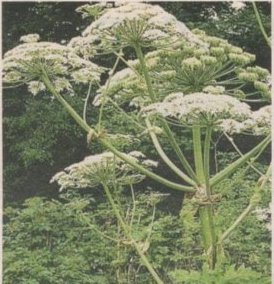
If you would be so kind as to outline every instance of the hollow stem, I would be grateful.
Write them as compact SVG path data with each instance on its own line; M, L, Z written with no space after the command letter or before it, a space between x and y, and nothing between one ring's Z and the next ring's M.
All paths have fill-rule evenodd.
M143 263L148 270L151 275L156 282L158 284L164 284L164 283L160 278L159 276L150 263L137 242L132 238L130 231L127 225L124 221L113 199L110 191L108 187L109 186L103 185L104 189L105 192L109 202L111 204L113 211L121 226L126 236L130 241L134 247L137 253L141 259Z

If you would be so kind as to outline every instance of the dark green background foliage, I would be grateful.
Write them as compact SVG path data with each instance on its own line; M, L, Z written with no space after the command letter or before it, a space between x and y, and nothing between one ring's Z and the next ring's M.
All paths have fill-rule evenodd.
M14 89L5 89L3 97L4 193L5 204L4 231L4 280L6 284L21 283L117 283L115 279L120 277L121 283L151 283L149 276L130 247L123 245L119 248L111 241L98 234L94 227L115 238L121 237L117 231L117 222L100 189L94 191L91 195L85 191L80 193L70 193L60 196L55 185L50 185L49 180L53 174L74 162L82 160L83 157L103 150L95 143L87 145L85 135L78 126L60 106L46 94L34 97L27 92L25 87ZM210 276L206 271L202 272L202 260L196 212L192 210L191 205L184 205L180 214L183 196L179 193L169 192L170 196L158 204L149 247L149 258L167 283L189 277L189 283L205 283L201 279L228 279L226 283L259 283L258 279L270 275L270 235L262 222L257 220L255 215L251 214L225 245L227 260L214 276ZM257 56L256 64L270 69L271 51L266 44L258 27L251 4L247 2L247 7L236 14L226 2L159 2L161 6L191 28L204 29L208 34L223 38ZM3 53L17 45L21 36L30 33L39 33L42 40L60 42L78 35L88 24L89 19L83 20L75 9L86 2L46 2L42 3L28 2L5 2L3 6ZM223 200L216 208L218 230L223 231L224 226L233 221L247 204L258 176L251 171L244 173L244 169L231 178L226 180L217 189L223 196ZM166 192L164 188L146 179L141 185L135 186L138 197L138 213L141 217L139 224L135 226L136 238L143 241L151 221L152 206L147 204L148 195L142 195L143 190L152 188L157 191ZM232 146L224 139L220 139L217 150L212 148L212 154L216 151L219 170L236 158ZM115 133L133 133L137 130L120 116L111 114L111 119L104 121L105 127ZM77 96L68 98L73 107L81 114L88 87L76 90ZM270 34L270 3L257 3L267 33ZM176 131L175 135L183 148L191 154L188 132ZM135 146L153 158L158 156L143 136L142 143L136 142ZM250 139L247 145L245 138L240 136L236 141L243 153L257 143L258 139ZM95 124L98 111L89 101L87 116L89 124ZM256 165L264 171L270 157L269 149ZM120 196L124 211L131 202L130 192L125 192ZM174 177L161 163L157 171L164 176ZM270 199L269 193L265 193L260 206L266 207ZM253 273L243 268L236 272L231 263L238 269L241 265L251 268ZM110 65L112 58L104 58L101 64ZM235 273L242 282L228 282L235 278ZM168 144L163 140L163 144L172 158ZM125 150L134 150L128 145L124 145ZM216 166L212 158L212 174Z

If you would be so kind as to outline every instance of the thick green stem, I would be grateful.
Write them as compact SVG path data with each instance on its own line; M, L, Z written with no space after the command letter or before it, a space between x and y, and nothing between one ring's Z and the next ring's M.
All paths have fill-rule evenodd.
M207 127L206 130L206 134L204 144L204 171L206 187L207 192L209 195L211 191L210 190L209 180L210 178L210 146L212 131L212 127Z
M155 102L155 96L149 74L145 61L143 53L140 45L136 45L135 47L135 51L138 58L140 62L146 83L148 89L148 93L152 102Z
M161 120L161 126L162 126L164 131L168 138L170 143L178 158L184 168L191 178L197 183L198 183L198 179L195 173L185 157L178 144L174 137L174 135L171 130L168 124L165 120Z
M237 160L235 161L223 170L218 173L212 178L210 180L210 186L212 187L216 185L220 182L225 178L234 172L245 163L261 151L262 151L267 147L271 140L271 138L269 134L264 140L251 150L247 153L245 154Z
M198 182L197 178L194 172L185 157L173 136L173 134L170 129L166 121L165 120L161 120L161 126L163 127L164 131L168 138L170 143L178 157L178 158L191 178L196 182ZM145 61L141 46L137 45L134 47L138 59L139 59L141 67L143 71L144 77L146 83L149 96L152 102L155 102L156 100L155 94L153 90L152 84L147 67Z
M45 85L48 89L54 96L63 106L68 112L75 120L85 131L89 133L92 129L90 127L75 111L63 98L55 89L51 82L46 73L44 73L44 74L41 79L42 79Z
M208 265L209 265L210 269L214 269L217 260L216 259L216 238L214 224L214 216L212 204L208 204L206 205L201 205L199 209L199 214L201 225L201 233L203 241L204 249L206 254Z
M172 182L155 174L142 166L131 159L126 155L118 150L111 144L106 140L98 135L95 130L90 127L75 111L63 98L55 89L45 72L42 79L46 86L49 90L58 100L75 120L87 133L93 132L100 142L103 145L121 159L143 174L159 182L172 189L179 190L185 192L195 192L195 189L193 187L185 186Z
M195 192L196 190L192 187L188 186L184 186L170 181L157 175L143 167L139 164L135 162L130 159L123 153L119 151L106 140L104 139L100 139L101 144L103 145L109 150L115 154L115 155L123 160L145 175L157 181L162 184L166 185L167 187L185 192Z
M171 170L175 173L181 178L185 181L194 186L198 185L197 184L183 172L173 163L165 153L162 148L156 135L151 129L152 129L152 126L149 120L150 119L146 119L146 124L149 130L149 133L154 146L156 150L162 159Z
M201 225L201 233L203 241L203 244L207 259L208 264L210 269L214 269L216 261L216 240L214 224L214 217L213 208L210 197L211 193L209 185L209 153L211 134L211 128L207 129L205 141L204 146L204 163L203 160L202 148L201 137L201 131L199 126L194 126L192 130L193 132L193 144L195 167L197 176L201 187L201 191L202 197L208 201L204 204L200 204L199 210L199 214ZM212 248L210 252L208 248Z
M111 193L109 189L106 185L103 185L107 198L111 205L115 215L119 222L126 236L130 241L131 242L142 261L145 266L146 267L157 284L164 284L164 283L160 278L150 263L137 242L135 241L131 235L130 230L127 225L124 221L112 197Z
M266 33L266 32L262 23L261 18L259 13L255 2L252 2L253 7L257 21L260 28L261 32L267 43L270 48L271 48L271 41Z
M205 184L205 178L203 162L202 150L201 139L201 133L200 128L199 126L195 126L192 128L193 136L193 144L194 158L196 173L198 180L200 184Z

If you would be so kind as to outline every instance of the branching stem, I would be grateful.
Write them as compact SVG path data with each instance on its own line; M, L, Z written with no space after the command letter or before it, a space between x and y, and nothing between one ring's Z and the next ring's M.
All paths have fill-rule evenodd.
M156 282L158 284L164 284L164 282L162 281L157 273L150 263L145 255L139 245L133 238L127 225L124 221L112 197L110 190L107 186L103 184L104 189L107 197L112 207L113 211L121 226L126 236L130 241L141 259L143 263L150 273L153 278Z
M168 167L181 178L188 183L194 186L197 186L197 184L183 172L171 161L162 148L156 134L152 131L152 126L148 118L146 119L146 123L149 133L150 136L154 146L159 155Z

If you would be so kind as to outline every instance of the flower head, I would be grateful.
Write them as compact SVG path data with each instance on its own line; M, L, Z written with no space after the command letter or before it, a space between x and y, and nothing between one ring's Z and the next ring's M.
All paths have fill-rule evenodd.
M30 38L38 37L34 35L29 35L29 38L25 39L29 42L20 45L5 53L3 61L3 82L12 85L23 83L25 83L29 86L29 90L34 94L41 90L44 90L43 84L32 83L38 81L42 83L41 77L46 73L52 81L60 83L55 86L64 90L71 90L71 81L78 83L95 82L100 80L100 76L104 69L91 62L82 59L76 55L72 49L56 43L46 42L34 42L30 41ZM62 80L62 87L59 86Z
M256 111L252 112L249 118L241 122L236 121L232 119L224 119L219 126L219 129L226 132L230 134L240 134L238 133L257 135L266 135L270 134L271 130L271 121L272 115L271 106L265 106Z
M22 36L21 35L20 41L25 43L29 43L38 42L40 38L39 34L30 34Z
M137 183L143 180L145 177L136 172L133 168L118 158L114 156L114 154L110 152L105 152L103 153L86 157L83 161L73 164L53 176L50 182L57 182L61 186L60 190L68 188L80 188L95 187L103 183L109 183L117 180L121 184L128 184ZM134 151L124 155L133 161L141 164L149 168L157 166L157 162L146 159L146 157L142 152Z
M196 36L192 34L186 26L172 15L163 10L160 6L137 2L121 1L116 7L108 8L99 12L101 16L94 21L83 31L82 36L71 40L70 45L83 55L89 57L95 55L91 52L90 47L92 44L100 49L110 49L117 46L133 45L137 42L144 45L148 44L152 45L157 43L154 41L165 40L170 38L173 42L175 37L185 38L189 41L204 45L203 42L199 41ZM92 6L84 5L84 8L78 9L84 12L85 17L94 10ZM98 10L98 4L94 7Z
M143 108L141 112L144 116L156 114L165 117L172 117L178 119L182 123L189 126L196 125L204 126L209 125L216 125L223 119L231 118L240 121L242 121L250 117L251 112L249 106L230 96L201 93L195 93L183 96L181 94L175 95L167 102L155 103Z

